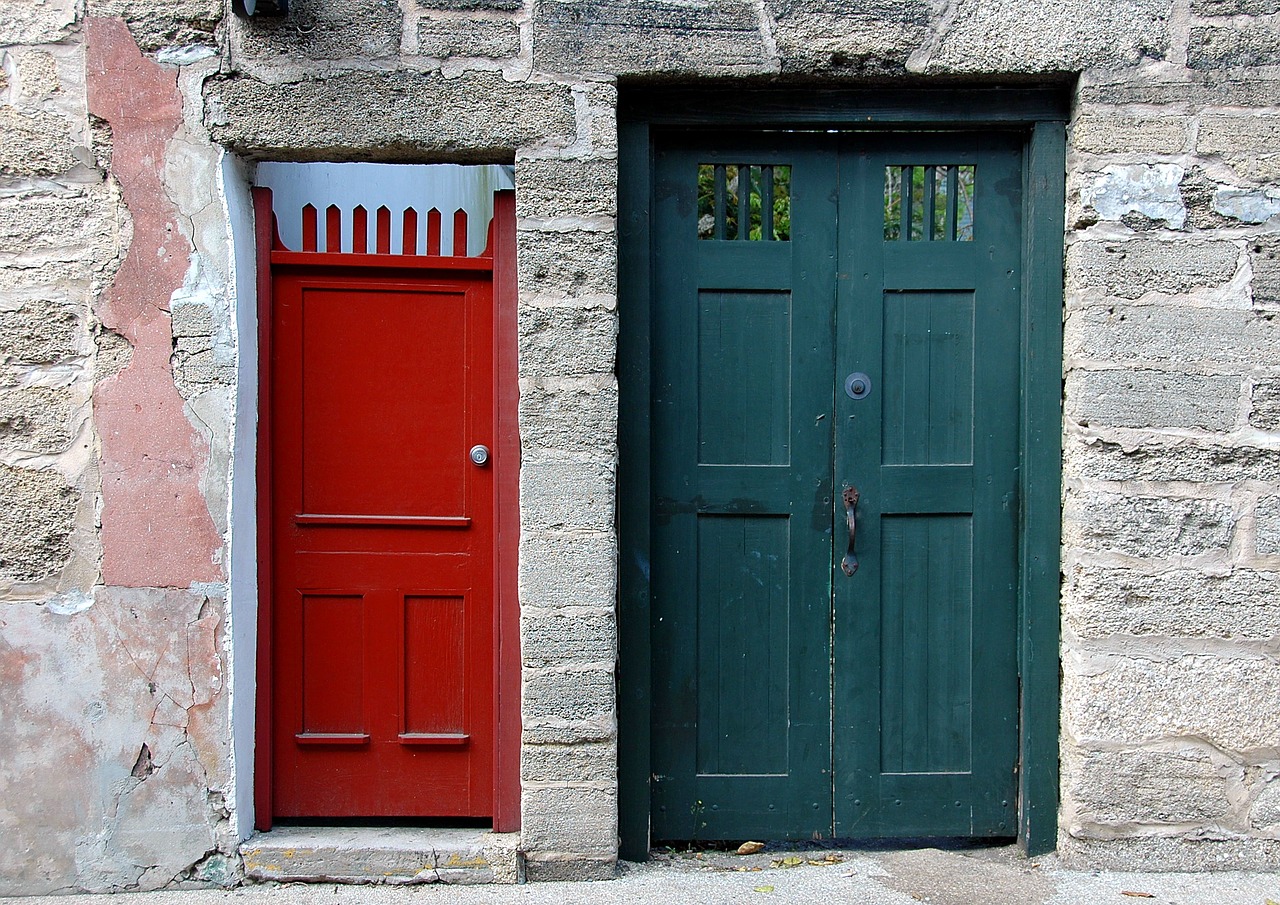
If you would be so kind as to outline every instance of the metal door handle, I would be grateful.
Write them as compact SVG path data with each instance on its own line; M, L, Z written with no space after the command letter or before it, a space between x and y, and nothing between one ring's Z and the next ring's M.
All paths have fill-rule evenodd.
M855 550L856 532L856 507L860 496L859 492L855 487L849 486L843 490L842 496L846 511L848 531L848 546L847 551L841 561L841 568L846 576L853 576L859 565Z
M472 447L469 453L470 460L477 466L484 466L489 460L490 456L490 452L487 446L480 444Z

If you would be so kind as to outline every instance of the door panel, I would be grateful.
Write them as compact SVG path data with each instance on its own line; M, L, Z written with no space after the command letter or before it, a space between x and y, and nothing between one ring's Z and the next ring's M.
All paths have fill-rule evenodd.
M481 817L493 814L493 472L467 460L471 444L493 444L492 280L486 271L459 275L296 266L274 272L272 389L273 433L273 812L277 817Z
M653 838L662 839L805 838L811 836L1012 835L1016 774L1016 575L1020 158L1018 139L969 135L887 136L777 134L768 140L674 137L657 143L653 329ZM769 207L754 173L790 168L787 241L739 237L732 221ZM857 486L856 551L861 567L848 577L837 566L851 540L838 492ZM867 374L872 392L857 400L845 394L845 376ZM729 176L753 173L750 198ZM757 215L751 228L767 233L767 215Z

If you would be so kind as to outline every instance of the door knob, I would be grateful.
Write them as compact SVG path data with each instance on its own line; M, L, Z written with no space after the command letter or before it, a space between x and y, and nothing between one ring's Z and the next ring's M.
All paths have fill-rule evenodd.
M871 379L867 374L860 372L856 372L851 374L846 378L844 386L845 392L851 399L860 400L868 396L871 391Z
M474 446L470 449L469 456L470 460L477 466L482 466L486 465L490 457L490 452L487 446L479 444Z

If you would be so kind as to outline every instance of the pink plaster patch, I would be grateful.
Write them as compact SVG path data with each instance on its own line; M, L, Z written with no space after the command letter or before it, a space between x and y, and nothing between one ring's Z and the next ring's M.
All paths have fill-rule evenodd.
M95 308L104 325L126 337L133 346L132 361L123 371L96 386L93 412L101 439L103 577L105 584L128 587L182 587L223 577L215 558L222 544L199 488L200 477L207 460L206 443L188 422L170 368L172 336L169 306L172 293L182 285L193 246L177 225L176 208L165 193L162 181L166 145L181 124L182 105L174 74L143 56L122 20L90 17L86 22L89 111L109 122L113 136L112 168L133 221L134 235L125 259L107 295Z

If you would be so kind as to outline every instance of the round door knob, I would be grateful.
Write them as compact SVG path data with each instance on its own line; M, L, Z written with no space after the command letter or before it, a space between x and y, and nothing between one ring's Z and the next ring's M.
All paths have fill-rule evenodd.
M490 456L490 452L487 446L479 444L472 447L469 453L470 460L477 466L484 466L489 460Z
M871 391L871 380L867 374L860 372L856 372L849 375L846 379L844 388L847 395L854 400L860 400L866 397Z

